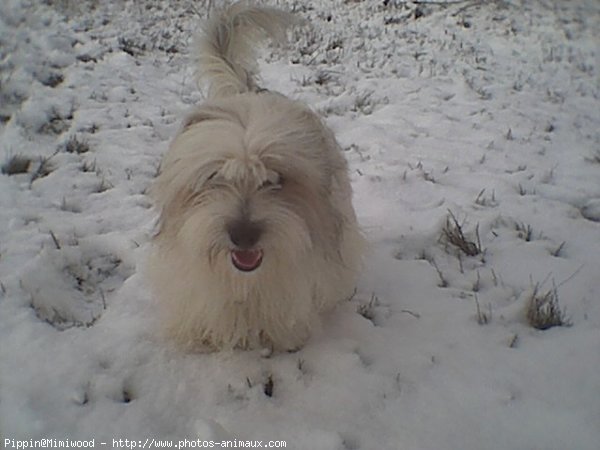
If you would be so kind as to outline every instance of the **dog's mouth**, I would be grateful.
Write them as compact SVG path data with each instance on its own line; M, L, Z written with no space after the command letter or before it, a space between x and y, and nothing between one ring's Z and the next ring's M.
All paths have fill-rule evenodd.
M241 271L248 272L252 271L256 269L260 266L262 262L263 254L262 250L258 249L248 250L242 250L236 249L231 251L231 259L233 264L237 269Z

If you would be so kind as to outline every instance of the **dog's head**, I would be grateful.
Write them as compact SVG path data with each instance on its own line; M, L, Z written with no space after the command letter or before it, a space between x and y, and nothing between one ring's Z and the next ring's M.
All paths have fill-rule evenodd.
M305 256L316 250L335 257L340 239L343 216L332 202L332 191L339 188L341 176L345 176L346 165L331 134L311 111L302 105L275 94L245 95L206 105L187 119L165 159L153 193L161 212L159 237L165 235L175 240L196 258L203 258L213 270L233 276L257 274L266 269L285 268L286 273L295 266L306 263Z

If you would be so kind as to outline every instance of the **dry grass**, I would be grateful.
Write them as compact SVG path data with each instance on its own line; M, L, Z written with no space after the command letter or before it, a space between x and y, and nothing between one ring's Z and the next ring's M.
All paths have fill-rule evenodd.
M557 326L571 326L572 324L569 320L559 304L559 300L557 287L553 284L553 288L545 292L541 292L539 283L534 286L533 291L528 300L527 309L527 319L529 324L533 327L540 330L545 330Z
M566 241L563 241L555 250L551 251L551 255L555 257L560 257L562 256L562 252L566 243Z
M589 156L585 157L585 160L592 163L600 164L600 149L596 149L596 150L592 152Z
M38 179L43 178L47 176L54 171L55 167L53 165L51 161L52 156L48 157L40 157L38 160L38 164L35 171L32 174L30 182L30 185Z
M488 312L482 311L477 295L475 295L476 311L477 323L480 325L484 325L490 323L492 319L492 311L491 306L492 305L488 304Z
M263 385L263 390L264 394L268 397L272 397L273 396L274 382L272 376L273 375L268 375L267 379Z
M375 309L380 305L378 297L372 294L369 302L358 305L356 312L365 318L371 321L375 320Z
M434 258L431 258L429 261L431 265L435 268L436 272L437 273L440 280L439 284L438 282L438 287L443 288L445 288L449 286L449 282L447 280L444 276L441 270L437 264Z
M494 207L500 205L496 198L495 193L493 189L490 195L484 195L487 189L483 188L479 193L474 201L477 205L485 207Z
M479 227L477 226L475 231L476 235L476 243L466 238L463 229L463 225L460 224L454 214L450 210L444 227L442 230L441 240L447 244L450 244L456 247L468 256L475 256L481 254L482 252L481 244L479 236Z
M18 174L27 173L32 162L31 158L25 156L19 155L11 155L8 159L1 167L1 173L8 175L14 175Z
M521 239L526 240L524 241L528 242L532 241L533 237L533 229L530 224L518 223L519 222L515 223L515 229L517 232L517 236Z
M39 133L58 135L68 130L70 126L70 122L72 121L74 111L72 110L64 115L59 111L57 107L52 107L48 113L48 119L38 130Z
M88 142L84 139L79 139L76 135L72 135L67 141L64 148L67 153L72 153L81 154L86 153L90 150L90 146Z

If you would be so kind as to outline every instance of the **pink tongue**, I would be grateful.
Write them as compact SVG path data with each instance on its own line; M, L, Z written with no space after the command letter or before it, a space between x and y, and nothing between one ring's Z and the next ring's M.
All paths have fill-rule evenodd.
M239 269L245 271L250 271L256 269L260 264L262 260L262 250L232 250L232 260L234 265Z

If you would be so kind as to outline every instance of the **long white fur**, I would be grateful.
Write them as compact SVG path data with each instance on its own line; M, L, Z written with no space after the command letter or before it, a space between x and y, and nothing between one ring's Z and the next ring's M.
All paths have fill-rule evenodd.
M276 93L256 92L252 63L253 49L246 44L257 36L255 26L273 35L282 32L292 19L280 11L248 6L244 3L235 5L219 15L205 28L199 61L210 84L211 98L186 119L164 159L161 172L152 189L152 194L161 213L160 226L148 266L149 278L163 309L165 329L182 347L203 350L268 347L278 350L296 349L303 344L319 321L320 314L352 294L364 244L353 210L346 162L332 133L307 106ZM249 273L238 271L231 263L232 244L226 229L229 222L239 217L241 209L251 220L262 224L265 230L258 244L263 252L263 261L259 268ZM265 181L282 177L282 186L268 186Z
M209 97L226 96L251 91L257 88L255 76L258 72L255 55L257 45L267 36L276 41L281 42L285 40L286 30L289 26L298 21L293 15L274 8L252 6L246 2L239 2L219 13L216 18L207 22L197 40L197 66L199 81L208 80L210 84Z

